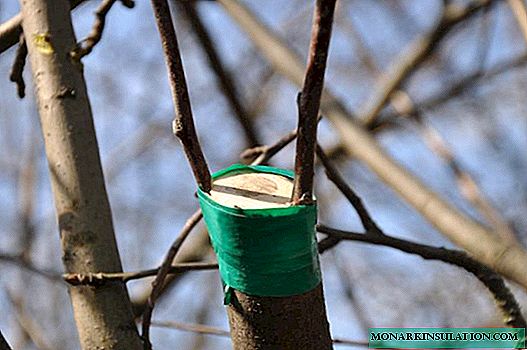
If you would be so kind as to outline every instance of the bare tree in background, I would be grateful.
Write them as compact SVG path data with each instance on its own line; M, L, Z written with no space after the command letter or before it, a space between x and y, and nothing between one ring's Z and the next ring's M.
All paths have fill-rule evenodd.
M331 47L325 78L327 47L308 51L310 15L317 1L264 4L257 1L223 0L212 1L154 0L155 18L148 4L129 0L73 1L22 0L17 16L15 0L6 16L0 3L0 61L3 99L0 104L0 171L0 214L4 236L0 259L6 270L0 301L8 309L0 326L0 349L18 345L23 349L70 349L78 346L77 335L82 349L230 348L216 265L194 196L196 185L206 191L210 188L209 166L214 171L233 163L264 164L272 162L291 169L296 156L297 179L293 202L310 203L314 183L320 209L318 246L326 275L341 285L324 286L334 348L368 346L362 328L400 324L444 326L497 326L526 327L521 307L526 305L527 264L525 211L527 207L525 114L527 13L524 0L437 1L425 8L422 2L337 0ZM388 263L375 248L360 250L348 240L391 249L440 263L424 265L401 254ZM170 87L176 108L175 131L182 141L186 159L171 135ZM38 111L42 138L35 136L36 124L27 117L33 100ZM418 283L420 269L432 272L433 281ZM166 16L170 4L179 35L176 43L172 19ZM294 147L297 107L300 120L296 152ZM341 305L350 305L355 317L343 314ZM88 33L79 41L72 26ZM476 310L464 312L461 297ZM60 274L58 251L61 247L64 274ZM54 210L46 188L51 180ZM169 69L168 80L163 63L163 48ZM463 143L464 138L480 140L477 145ZM65 307L67 289L73 312ZM159 45L155 17L164 45ZM308 309L301 311L306 319L313 317ZM58 222L59 241L51 217ZM410 288L400 286L413 282L421 285ZM325 255L337 259L335 267ZM9 233L18 232L12 243Z

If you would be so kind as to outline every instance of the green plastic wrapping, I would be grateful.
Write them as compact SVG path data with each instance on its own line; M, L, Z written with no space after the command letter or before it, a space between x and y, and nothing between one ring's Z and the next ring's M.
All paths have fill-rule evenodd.
M320 283L321 278L315 233L317 214L316 204L264 209L244 209L227 207L216 202L207 194L198 189L198 197L214 250L217 256L220 274L227 291L232 288L250 295L261 296L288 296L301 294L311 290ZM271 173L293 178L293 172L268 166L250 166L235 164L212 175L213 180L228 175L251 172Z

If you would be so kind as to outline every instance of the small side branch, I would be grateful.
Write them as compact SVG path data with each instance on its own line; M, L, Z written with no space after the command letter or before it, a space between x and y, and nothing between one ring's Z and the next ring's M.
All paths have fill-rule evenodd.
M338 171L333 165L319 144L317 144L316 147L317 156L325 168L327 176L339 189L353 206L358 214L362 224L366 231L372 234L382 235L383 234L381 230L377 225L363 204L361 199L345 181Z
M17 93L20 99L25 97L25 89L26 85L23 76L23 72L28 52L26 42L22 33L19 38L19 42L16 53L14 62L13 63L10 75L10 80L16 84L17 88Z
M164 53L168 71L173 100L175 107L176 116L173 122L173 132L180 139L198 185L206 193L210 192L211 188L211 175L196 134L189 97L186 81L176 35L167 0L151 0L156 21L161 38Z
M104 0L98 8L95 13L95 20L94 24L90 33L87 37L77 44L76 48L70 53L73 59L79 60L83 57L91 53L94 47L98 44L102 37L106 21L106 17L111 8L117 0ZM132 8L136 5L133 0L119 0L123 5L128 8Z
M335 6L335 0L317 0L315 5L308 61L302 91L298 97L298 129L295 164L295 179L292 200L293 204L308 204L312 203L315 146L317 135L317 123L327 59Z
M118 281L127 282L148 277L157 276L160 270L158 267L157 269L153 269L134 272L110 273L105 273L103 272L97 273L79 274L75 273L63 274L63 280L72 285L89 285L94 286L103 284L112 281ZM169 266L167 274L177 274L190 271L214 270L218 269L218 263L180 263Z
M181 246L192 230L202 218L201 210L197 210L188 220L185 224L179 236L173 243L164 259L162 264L158 271L155 279L152 284L152 290L143 314L142 323L142 336L145 350L150 350L152 347L149 338L149 329L154 306L158 297L162 292L165 279L171 269L173 261Z

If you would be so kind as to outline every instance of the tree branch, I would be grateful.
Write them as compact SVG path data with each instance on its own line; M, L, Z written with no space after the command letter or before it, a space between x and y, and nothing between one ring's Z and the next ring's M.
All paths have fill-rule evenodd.
M362 107L358 117L364 125L368 126L372 125L393 92L418 68L420 64L426 60L446 35L459 23L471 17L481 9L490 5L493 0L474 0L466 7L460 9L458 3L449 3L443 10L441 17L436 26L431 32L423 35L409 44L390 67L387 73L382 75L374 90L374 96L367 99L366 105Z
M173 122L173 132L180 140L195 177L198 186L205 192L210 192L211 186L211 175L196 134L187 87L176 35L167 0L151 0L157 25L161 38L163 49L168 70L170 83L176 116Z
M101 40L106 21L106 17L108 13L113 5L117 0L103 0L99 7L97 9L95 13L95 21L93 25L92 29L89 35L84 39L78 43L75 48L71 53L72 58L78 60L91 53L93 49L99 42ZM119 0L124 6L131 9L135 6L134 0Z
M25 98L25 89L26 85L23 76L23 72L28 52L27 47L23 34L20 34L19 41L15 57L14 63L13 63L10 75L10 80L16 84L17 88L17 93L20 99Z
M309 54L302 92L298 95L298 117L297 138L295 162L295 175L292 202L296 204L311 204L313 192L314 165L315 147L317 132L318 116L323 87L327 59L336 0L317 0L314 11Z
M360 197L353 191L351 187L346 184L344 179L333 165L319 144L316 144L316 150L317 156L325 168L326 170L326 174L331 181L334 182L339 189L353 206L358 214L362 224L365 229L372 234L382 235L382 231L377 225L364 206Z
M156 277L152 283L152 290L143 314L142 323L142 336L144 344L144 349L148 350L152 348L149 338L149 328L154 306L157 299L163 289L165 279L171 269L172 263L181 246L192 230L202 218L201 210L197 210L186 222L179 236L173 243L165 257L161 266L158 270Z
M83 273L103 271L112 272L122 272L122 267L115 238L110 205L108 200L93 121L93 117L82 69L70 58L69 54L76 41L71 20L71 3L66 0L26 0L21 3L23 18L23 28L28 49L39 112L59 228L65 271L71 273ZM119 348L133 350L140 349L141 341L133 320L130 300L124 283L115 282L108 285L102 290L85 286L68 287L80 341L82 348Z
M125 283L129 281L148 277L157 276L161 268L157 268L155 269L145 270L134 272L110 273L106 273L102 272L98 273L78 274L76 273L64 274L63 277L64 281L72 285L90 285L95 286L104 284L111 281L121 281ZM191 271L214 270L218 268L218 263L179 263L170 266L168 270L167 274L176 274Z
M426 111L436 108L447 101L456 96L461 95L478 83L485 79L493 78L512 69L524 66L527 62L527 55L524 54L497 64L493 67L484 72L478 71L461 78L450 85L450 86L440 93L423 101L417 101L415 104L411 103L400 104L395 112L383 114L382 120L377 125L373 125L369 128L378 127L382 127L383 122L393 119L399 115L411 115L415 113L419 110Z
M455 158L453 153L449 148L439 133L431 126L424 121L420 110L414 106L414 103L409 94L402 90L395 90L387 97L396 112L401 112L402 116L405 110L414 110L409 116L416 124L421 135L427 145L452 171L461 194L467 200L480 212L495 231L504 238L509 240L513 243L518 243L516 236L512 228L484 195L469 172L465 170ZM378 69L365 46L360 44L362 57L370 71L375 76L380 76ZM491 6L485 7L485 16L488 12ZM356 34L356 40L361 44L361 38ZM354 28L350 25L349 28L353 32ZM408 54L412 54L411 50ZM449 6L455 6L451 4Z

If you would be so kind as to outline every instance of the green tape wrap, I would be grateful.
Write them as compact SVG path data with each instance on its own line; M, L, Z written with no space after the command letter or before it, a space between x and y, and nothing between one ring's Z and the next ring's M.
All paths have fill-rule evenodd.
M288 296L301 294L313 289L320 283L321 278L315 234L317 211L316 205L302 206L304 205L266 209L243 209L227 207L216 202L199 189L198 196L213 247L217 255L221 278L226 285L250 295L261 296ZM212 178L216 179L223 176L251 172L261 172L275 174L293 178L292 172L267 166L249 166L237 164L213 174Z

